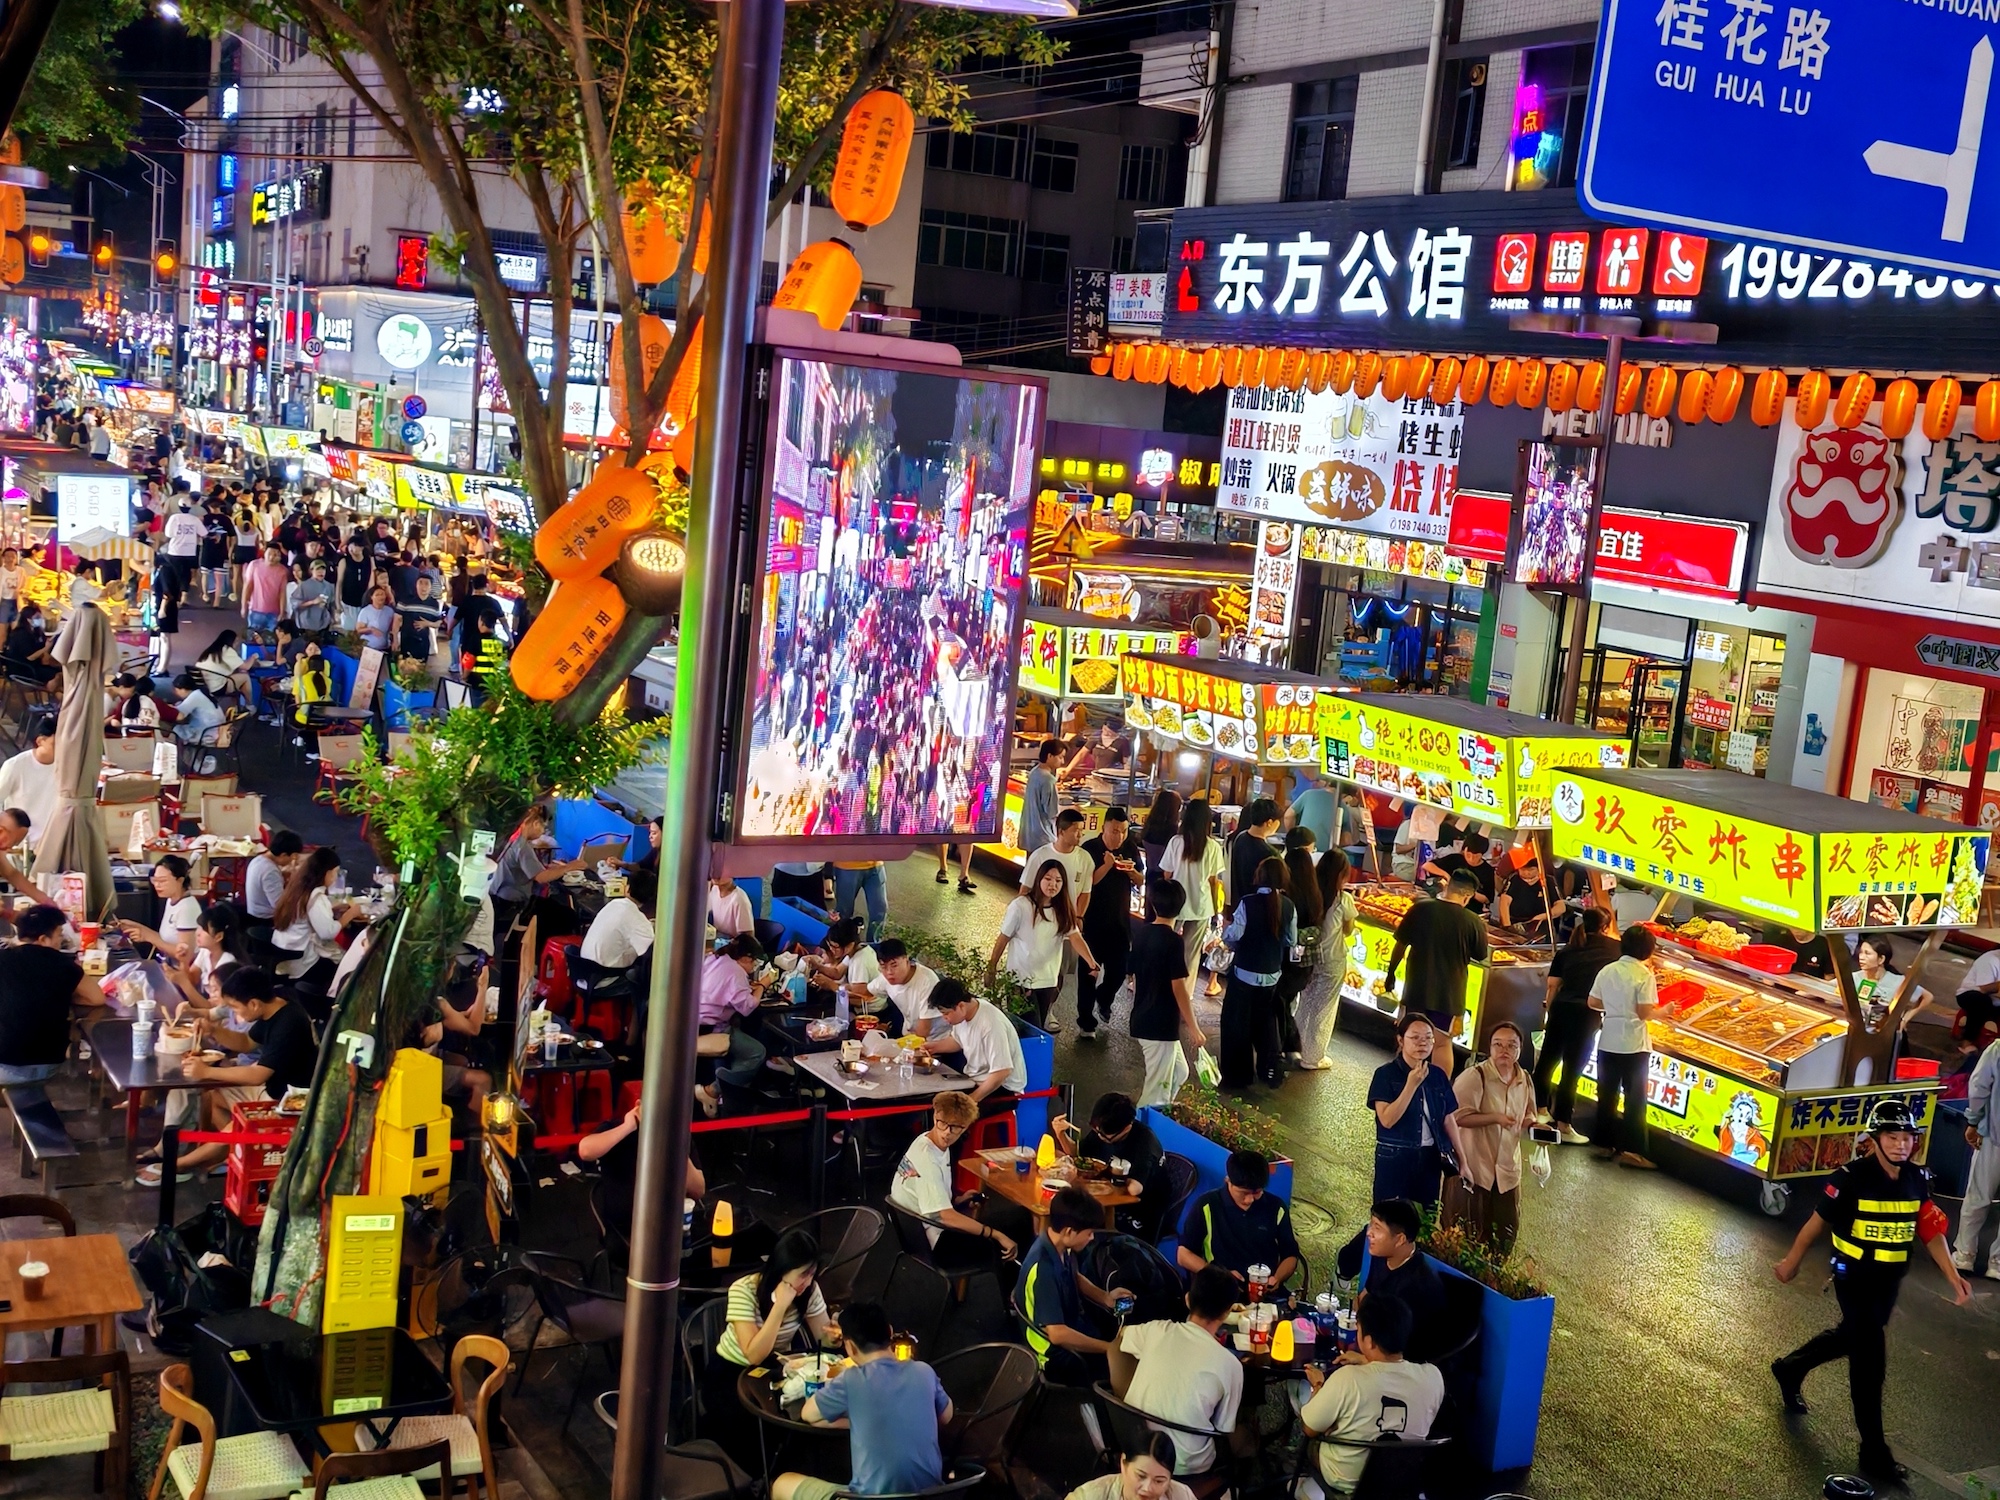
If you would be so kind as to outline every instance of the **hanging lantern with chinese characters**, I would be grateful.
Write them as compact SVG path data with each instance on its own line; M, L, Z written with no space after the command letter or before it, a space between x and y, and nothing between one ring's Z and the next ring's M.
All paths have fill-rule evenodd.
M613 330L608 349L608 379L612 418L622 427L630 429L628 387L625 379L624 352L625 325L622 319ZM638 321L638 342L640 354L642 388L650 383L671 344L672 335L664 321L651 315L641 315Z
M1381 377L1381 392L1385 400L1394 403L1400 403L1406 393L1405 380L1406 356L1397 355L1388 357L1383 363Z
M1881 426L1885 435L1898 442L1907 436L1914 426L1919 404L1918 390L1914 380L1899 378L1890 382L1883 392Z
M1373 350L1362 353L1357 359L1352 389L1356 396L1364 400L1375 394L1383 376L1385 365L1383 357Z
M1565 362L1556 362L1548 367L1546 400L1548 411L1562 413L1569 411L1576 402L1578 379L1577 368Z
M1404 389L1406 398L1418 398L1426 396L1432 380L1435 362L1431 356L1423 354L1405 356Z
M667 212L655 190L648 183L638 182L627 192L621 214L622 233L633 279L641 285L663 283L676 272L682 244L669 227Z
M1265 367L1268 353L1262 346L1245 346L1240 385L1250 388L1261 387L1264 383Z
M1810 431L1818 427L1824 419L1831 396L1832 388L1830 377L1823 370L1808 370L1799 378L1794 418L1801 430Z
M673 461L682 471L691 473L704 320L697 319L685 355L670 385L661 425L668 438Z
M1324 392L1330 379L1334 355L1328 351L1314 351L1306 360L1305 387L1315 394Z
M1241 346L1230 346L1222 352L1221 375L1222 383L1231 388L1239 386L1242 380L1245 351Z
M1489 397L1492 404L1498 408L1512 404L1519 378L1519 362L1510 357L1502 357L1493 363L1489 387Z
M862 283L863 271L849 244L837 238L806 245L793 262L772 301L773 308L809 311L824 330L832 331L841 328L858 298Z
M1352 389L1357 367L1356 357L1349 351L1335 351L1331 357L1328 374L1328 387L1337 395L1345 395Z
M1645 415L1652 419L1664 419L1672 411L1678 383L1678 374L1671 366L1654 366L1646 375L1642 404Z
M1699 368L1688 372L1681 382L1678 405L1678 414L1682 424L1697 425L1706 418L1709 397L1713 388L1713 376L1708 370Z
M1192 367L1196 362L1196 357L1193 352L1183 347L1175 349L1171 356L1169 379L1175 386L1189 389L1193 381L1193 372Z
M1594 414L1601 410L1607 371L1603 361L1589 361L1583 366L1578 378L1575 403L1578 408Z
M1726 366L1714 373L1712 386L1707 403L1707 417L1712 422L1725 425L1734 420L1744 388L1744 380L1740 367Z
M1200 387L1204 389L1211 388L1217 384L1221 378L1225 359L1224 353L1220 348L1211 347L1200 352L1199 357L1199 373Z
M579 492L538 528L535 538L535 558L553 579L570 580L600 573L613 562L623 541L652 525L659 508L658 488L651 474L620 462L603 462Z
M588 575L559 583L514 651L509 668L514 681L524 694L541 702L564 698L588 673L627 615L627 607L617 584L607 577Z
M1284 380L1285 361L1291 351L1276 346L1265 349L1264 364L1262 374L1262 386L1268 390L1277 390L1283 386Z
M1988 380L1981 385L1976 393L1974 407L1974 434L1982 441L1988 442L2000 440L2000 380Z
M1875 398L1875 381L1871 375L1858 371L1852 373L1842 382L1834 407L1834 420L1837 427L1850 430L1866 419Z
M1132 376L1133 366L1136 360L1136 348L1130 344L1120 344L1115 346L1112 352L1112 372L1115 379L1122 381L1129 380Z
M1467 405L1476 405L1485 397L1492 367L1486 356L1474 355L1465 358L1459 382L1459 397Z
M1286 350L1283 361L1282 384L1286 389L1299 390L1305 382L1309 356L1305 350L1295 348Z
M1933 442L1943 441L1954 429L1962 402L1962 387L1955 378L1944 376L1933 380L1926 394L1923 407L1922 425L1925 436Z
M1547 367L1541 360L1522 360L1515 395L1515 405L1525 409L1532 409L1542 404L1548 377Z
M1428 388L1428 398L1433 404L1441 407L1448 406L1458 395L1464 367L1457 358L1447 355L1437 360Z
M1619 368L1614 401L1614 415L1619 416L1630 416L1639 409L1645 376L1645 370L1637 364L1625 363Z
M1788 395L1788 378L1783 370L1769 369L1760 373L1753 386L1750 416L1755 425L1766 427L1774 425L1781 420Z
M856 102L845 123L841 145L832 176L831 196L834 209L851 229L861 231L885 221L895 208L914 132L914 113L905 99L893 90L874 90Z

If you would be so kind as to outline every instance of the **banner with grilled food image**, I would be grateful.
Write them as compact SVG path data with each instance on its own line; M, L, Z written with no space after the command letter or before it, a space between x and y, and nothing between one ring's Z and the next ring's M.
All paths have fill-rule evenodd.
M1980 896L1990 849L1989 831L1941 832L1822 834L1819 838L1819 883L1823 930L1843 930L1971 926L1979 923Z
M1786 1096L1776 1117L1776 1163L1770 1175L1775 1179L1820 1175L1834 1170L1852 1158L1875 1104L1891 1098L1909 1103L1919 1123L1919 1145L1914 1160L1924 1162L1938 1093L1934 1081L1903 1086L1887 1084Z
M1236 387L1229 392L1218 507L1280 520L1439 544L1445 540L1456 487L1464 408L1457 400L1441 407L1418 395L1392 402L1378 390L1367 397L1324 391Z

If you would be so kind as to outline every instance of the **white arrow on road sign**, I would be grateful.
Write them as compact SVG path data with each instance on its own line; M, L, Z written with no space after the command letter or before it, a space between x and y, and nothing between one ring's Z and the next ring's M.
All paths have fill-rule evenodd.
M1947 196L1941 238L1955 243L1964 241L1971 195L1976 174L1993 64L1993 47L1989 38L1981 38L1972 51L1955 150L1947 153L1879 139L1866 149L1863 156L1873 174L1943 188Z

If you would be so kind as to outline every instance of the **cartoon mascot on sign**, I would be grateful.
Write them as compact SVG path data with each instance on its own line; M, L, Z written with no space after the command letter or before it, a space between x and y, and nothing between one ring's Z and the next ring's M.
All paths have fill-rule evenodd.
M1757 1166L1769 1151L1769 1142L1762 1130L1761 1107L1756 1097L1748 1091L1740 1091L1731 1099L1727 1116L1717 1128L1718 1148L1723 1154L1744 1165Z
M1829 429L1805 434L1781 502L1786 544L1804 561L1849 569L1864 567L1882 554L1901 512L1903 468L1898 446L1876 429L1860 427L1851 430Z

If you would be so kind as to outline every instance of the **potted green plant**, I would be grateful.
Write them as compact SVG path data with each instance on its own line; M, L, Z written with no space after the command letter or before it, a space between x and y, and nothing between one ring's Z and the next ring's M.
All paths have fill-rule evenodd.
M1553 1329L1554 1300L1532 1260L1502 1255L1462 1224L1440 1227L1430 1217L1419 1244L1443 1275L1459 1277L1480 1286L1479 1380L1465 1438L1474 1456L1491 1472L1524 1467L1532 1463Z
M1144 1110L1145 1118L1166 1151L1189 1159L1197 1169L1196 1192L1205 1192L1222 1186L1228 1155L1237 1150L1253 1150L1272 1162L1270 1192L1288 1202L1293 1194L1293 1165L1283 1152L1275 1122L1259 1110L1235 1100L1225 1100L1214 1090L1190 1081L1169 1105Z
M410 729L412 720L435 706L435 688L426 666L415 658L399 657L389 665L382 683L383 716L391 729L403 731Z

